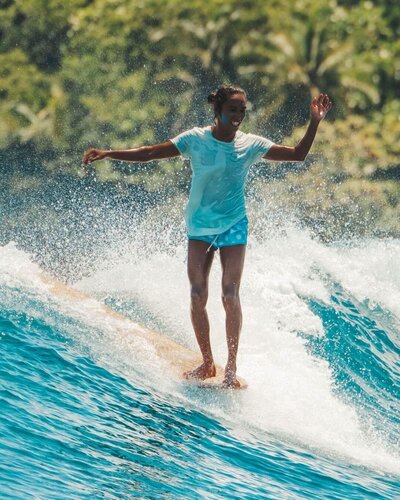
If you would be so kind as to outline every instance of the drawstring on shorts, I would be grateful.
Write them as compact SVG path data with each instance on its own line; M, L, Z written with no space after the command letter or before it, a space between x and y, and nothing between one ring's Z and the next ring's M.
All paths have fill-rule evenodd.
M209 247L207 248L206 253L208 253L214 244L217 240L219 236L219 234L217 234L213 241L211 243Z

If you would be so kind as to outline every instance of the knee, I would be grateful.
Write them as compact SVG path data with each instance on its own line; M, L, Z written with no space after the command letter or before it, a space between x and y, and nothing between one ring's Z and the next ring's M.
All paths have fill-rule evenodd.
M229 283L231 284L223 285L222 290L222 300L225 307L232 307L236 306L240 303L239 290L239 286L234 283Z
M196 309L200 308L205 308L207 302L208 296L208 294L207 287L201 286L192 286L191 289L191 302L192 308L196 308Z

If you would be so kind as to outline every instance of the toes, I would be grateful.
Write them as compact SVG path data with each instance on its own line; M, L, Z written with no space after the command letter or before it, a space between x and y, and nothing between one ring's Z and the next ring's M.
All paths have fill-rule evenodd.
M226 379L222 382L222 386L228 388L236 389L240 388L240 383L236 378L234 379Z

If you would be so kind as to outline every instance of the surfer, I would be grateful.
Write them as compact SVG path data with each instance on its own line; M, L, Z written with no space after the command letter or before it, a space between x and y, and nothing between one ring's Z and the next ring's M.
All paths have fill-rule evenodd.
M246 114L247 98L244 89L227 85L222 85L208 96L208 102L213 106L214 120L211 126L193 128L161 144L138 147L126 150L105 150L92 148L85 152L83 159L84 165L104 159L133 162L145 162L176 157L181 155L191 160L192 180L185 216L188 235L188 273L191 289L191 319L203 360L203 364L183 374L185 378L203 380L215 376L216 372L210 341L210 328L206 307L208 295L208 279L215 251L219 250L222 269L222 300L226 316L226 333L228 353L223 386L235 388L241 385L236 376L236 363L242 320L242 314L239 292L246 250L248 221L246 215L244 189L249 167L262 159L273 161L289 162L304 161L312 145L320 122L331 108L332 103L327 95L322 93L312 99L310 107L310 121L304 136L296 146L292 147L275 144L268 139L257 135L244 133L239 130Z

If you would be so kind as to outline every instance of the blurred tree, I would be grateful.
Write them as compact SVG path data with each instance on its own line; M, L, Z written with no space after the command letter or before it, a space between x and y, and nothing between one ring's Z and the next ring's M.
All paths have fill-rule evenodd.
M63 49L68 43L67 33L69 29L69 16L78 8L89 3L85 0L70 0L66 2L59 0L8 0L1 5L2 14L0 18L0 30L1 52L19 47L25 52L29 61L45 72L53 72L60 69Z
M207 93L222 82L238 83L247 90L250 102L244 129L267 135L278 142L294 143L303 132L309 112L310 97L323 90L333 97L335 106L321 129L308 161L309 173L289 177L304 198L302 207L323 206L309 190L299 188L301 183L328 187L322 191L335 205L336 187L352 182L385 184L398 181L400 45L399 30L400 9L394 0L298 0L286 3L276 0L170 0L74 0L66 3L59 0L3 0L0 4L0 146L7 157L21 160L15 149L25 151L30 164L42 165L46 176L49 170L79 175L80 158L84 149L92 145L102 147L125 147L165 140L190 127L210 123L213 117L206 101ZM142 165L112 165L105 162L97 164L95 174L103 181L139 184L150 190L173 186L177 189L187 189L188 173L179 161ZM275 179L270 166L260 171L269 179ZM280 173L290 167L279 166Z
M3 149L16 139L28 140L24 135L24 130L35 120L36 114L40 112L47 104L50 90L50 79L45 75L34 65L29 62L25 53L20 49L15 49L5 53L0 53L0 94L1 98L0 105L0 145ZM33 138L37 132L33 132L29 139Z

